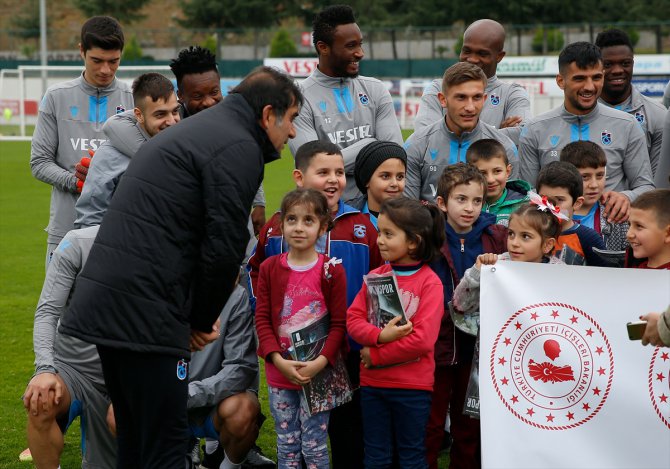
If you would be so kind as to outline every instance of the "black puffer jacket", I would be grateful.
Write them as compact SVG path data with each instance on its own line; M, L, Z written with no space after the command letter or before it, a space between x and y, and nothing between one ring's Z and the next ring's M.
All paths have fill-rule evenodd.
M263 177L265 163L280 157L265 133L255 120L252 110L242 96L233 94L220 103L160 133L145 144L132 160L112 200L66 313L61 322L60 331L92 343L140 352L151 352L188 357L190 328L208 332L232 292L249 237L247 222L252 201Z

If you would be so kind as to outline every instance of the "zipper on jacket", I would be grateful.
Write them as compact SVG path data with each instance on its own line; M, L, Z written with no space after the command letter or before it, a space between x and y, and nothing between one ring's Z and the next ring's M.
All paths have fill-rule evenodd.
M96 96L97 94L96 101L96 121L95 125L97 129L98 126L99 121L100 123L100 114L99 116L100 108L100 89L96 87Z
M460 240L460 252L463 253L465 252L464 248L465 240L466 239L462 238Z
M457 364L457 347L456 330L456 326L454 325L452 332L453 355L452 356L450 365L453 365ZM450 273L450 276L452 284L452 302L453 300L453 293L455 290L455 284L454 280L453 275L454 274ZM444 314L450 314L447 310Z
M582 127L581 116L578 116L578 125L579 141L583 140L582 139Z

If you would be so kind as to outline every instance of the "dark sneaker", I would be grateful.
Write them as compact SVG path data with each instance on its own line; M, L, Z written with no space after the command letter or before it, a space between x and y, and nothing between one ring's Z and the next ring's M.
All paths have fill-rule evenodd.
M207 454L205 450L205 446L203 443L202 447L203 453L203 457L200 466L201 469L219 469L220 466L225 457L223 447L219 444L213 454Z
M276 463L264 455L259 447L255 445L248 453L246 459L242 465L242 469L276 469Z
M453 441L450 432L446 431L445 431L440 451L440 454L447 454L450 450Z

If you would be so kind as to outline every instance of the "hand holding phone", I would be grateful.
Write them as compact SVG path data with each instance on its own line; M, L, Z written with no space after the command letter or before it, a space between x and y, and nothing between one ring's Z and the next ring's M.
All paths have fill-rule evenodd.
M627 325L628 335L630 340L641 340L644 334L647 325L647 321L637 321L635 322L628 322Z

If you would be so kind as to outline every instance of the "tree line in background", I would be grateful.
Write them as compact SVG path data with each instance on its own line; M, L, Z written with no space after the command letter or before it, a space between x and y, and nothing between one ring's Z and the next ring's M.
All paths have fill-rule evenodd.
M394 45L396 41L396 32L412 28L442 28L458 25L462 26L480 18L492 18L504 24L514 24L520 29L536 29L532 49L540 54L563 48L563 37L560 30L536 26L570 23L619 23L652 22L666 25L657 33L664 36L670 33L670 0L406 0L351 0L347 2L357 14L357 22L365 29L385 29ZM181 27L223 29L272 28L288 24L309 28L314 14L326 6L345 1L314 0L309 3L293 0L184 0L179 4L183 14L176 21ZM140 13L147 6L153 5L160 11L160 0L69 0L71 4L86 16L105 14L116 17L123 25L136 23L147 16ZM12 35L26 38L39 37L39 19L38 0L29 0L22 13L11 19ZM296 47L287 31L281 29L275 34L270 49L270 56L285 56L296 55ZM132 60L142 58L142 52L136 38L131 37L124 58ZM216 51L219 45L216 39L210 39L210 48ZM637 33L633 27L628 27L629 32L634 40ZM445 51L437 51L440 56Z
M507 24L544 24L602 22L670 21L670 1L665 0L429 0L348 0L348 4L355 9L358 23L366 27L386 27L391 28L448 26L461 22L466 24L480 18L490 18ZM296 0L185 0L180 4L184 17L178 21L183 27L198 28L267 28L281 25L285 20L298 19L309 25L315 13L326 6L344 1L314 0L308 3ZM155 4L158 9L161 0L68 0L86 16L105 14L113 16L124 24L131 24L145 17L139 13L145 6ZM19 30L30 31L39 30L38 0L30 0L21 13L12 20L12 25Z

